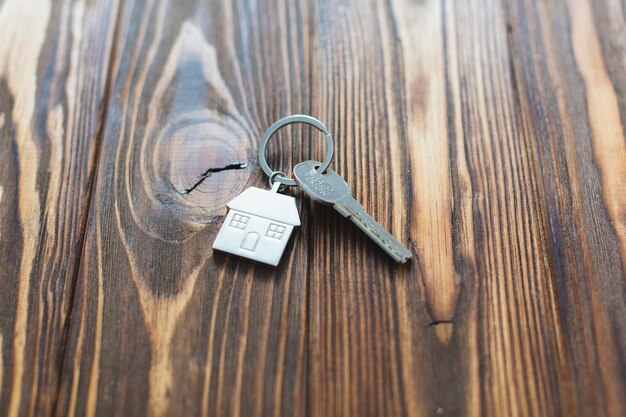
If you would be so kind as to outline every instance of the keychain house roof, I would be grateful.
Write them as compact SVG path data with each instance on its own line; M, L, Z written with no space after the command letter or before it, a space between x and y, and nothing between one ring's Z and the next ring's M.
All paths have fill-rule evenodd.
M227 204L229 211L213 245L213 249L233 254L271 265L276 266L280 260L294 227L301 224L294 198L274 192L254 187L250 187Z

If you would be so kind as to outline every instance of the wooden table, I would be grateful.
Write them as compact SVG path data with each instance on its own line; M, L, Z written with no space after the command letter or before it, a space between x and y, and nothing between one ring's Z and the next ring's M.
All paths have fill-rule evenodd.
M175 416L626 416L626 0L344 0L340 1L244 0L0 0L0 416ZM213 253L211 246L226 213L226 203L249 186L268 187L255 155L261 135L274 120L293 113L311 114L323 120L336 138L333 168L346 178L363 207L412 249L413 262L398 266L346 219L291 189L303 220L277 269ZM297 125L270 144L269 163L289 173L296 162L324 156L322 135Z

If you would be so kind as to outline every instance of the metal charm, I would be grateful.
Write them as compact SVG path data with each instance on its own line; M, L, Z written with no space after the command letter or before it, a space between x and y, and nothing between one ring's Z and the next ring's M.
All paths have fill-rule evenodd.
M213 245L213 249L237 255L274 266L278 265L294 227L301 224L295 201L295 198L277 193L280 184L276 182L271 191L250 187L227 204L229 211Z
M312 125L322 131L325 135L327 147L326 157L321 164L327 168L333 157L333 140L323 123L313 117L304 115L294 115L282 119L273 124L264 135L259 148L259 161L262 168L269 178L271 190L265 190L254 187L250 187L227 204L229 211L213 245L213 249L240 256L274 266L278 265L294 227L301 224L296 205L295 198L277 193L281 185L288 186L296 185L295 181L279 171L272 171L266 161L265 154L267 143L272 135L279 129L289 124L296 123L304 123Z

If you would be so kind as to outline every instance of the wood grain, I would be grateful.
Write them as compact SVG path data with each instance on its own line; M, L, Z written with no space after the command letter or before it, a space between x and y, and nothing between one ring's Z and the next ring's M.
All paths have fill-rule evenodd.
M164 0L82 1L4 0L0 6L0 235L2 309L0 315L0 415L74 415L549 416L624 416L626 409L626 4L623 0L473 0L173 1ZM294 189L302 219L279 267L272 269L210 251L226 211L226 203L249 186L268 187L256 158L258 140L272 121L291 113L309 113L325 122L336 139L334 169L344 176L367 211L409 246L415 256L408 265L396 265L357 228L330 208L318 205ZM320 134L295 125L270 142L269 164L288 173L298 160L322 157L324 150Z
M538 3L510 8L514 30L510 35L515 49L521 56L516 71L528 131L535 137L543 193L550 197L544 204L550 223L551 269L560 337L560 355L565 365L562 371L568 378L559 391L571 394L565 412L581 415L620 415L626 413L623 357L626 351L624 322L626 311L624 283L623 230L624 215L620 214L626 197L623 174L624 141L622 116L626 108L623 98L619 99L608 77L623 78L624 47L626 28L620 6L615 2L602 2L592 14L591 1L574 1L565 6L558 2ZM599 17L620 13L613 33L621 33L621 47L601 54L598 30L607 26L600 20L594 23L594 12ZM622 67L617 75L615 65L609 70L603 56L621 59ZM531 49L524 44L532 40L534 56L530 59Z
M86 4L80 1L6 0L0 3L0 150L0 293L2 297L0 317L0 415L51 415L56 401L67 336L68 316L72 306L76 267L79 261L93 172L97 159L97 135L104 106L109 54L116 17L115 7L101 0Z
M260 175L256 155L258 139L268 125L283 115L309 111L308 75L308 10L298 3L243 4L232 2L187 2L175 5L167 1L126 1L122 10L111 95L84 254L80 270L70 334L69 352L57 411L64 415L131 415L139 412L154 416L185 415L261 415L305 413L306 272L308 263L305 233L297 232L280 267L275 270L213 253L210 248L226 211L225 203L251 185L267 188L267 179ZM284 161L301 160L308 143L295 140L274 145L270 151Z

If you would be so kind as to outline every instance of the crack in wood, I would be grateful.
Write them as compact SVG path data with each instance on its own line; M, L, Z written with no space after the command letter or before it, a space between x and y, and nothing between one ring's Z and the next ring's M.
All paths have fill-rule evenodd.
M192 186L184 190L178 192L182 195L187 195L197 188L201 183L212 175L212 174L224 171L245 169L249 164L246 162L238 162L221 167L217 168L210 168L200 175L199 180Z
M425 326L430 327L437 326L441 324L452 324L453 322L453 320L434 320L430 322Z

